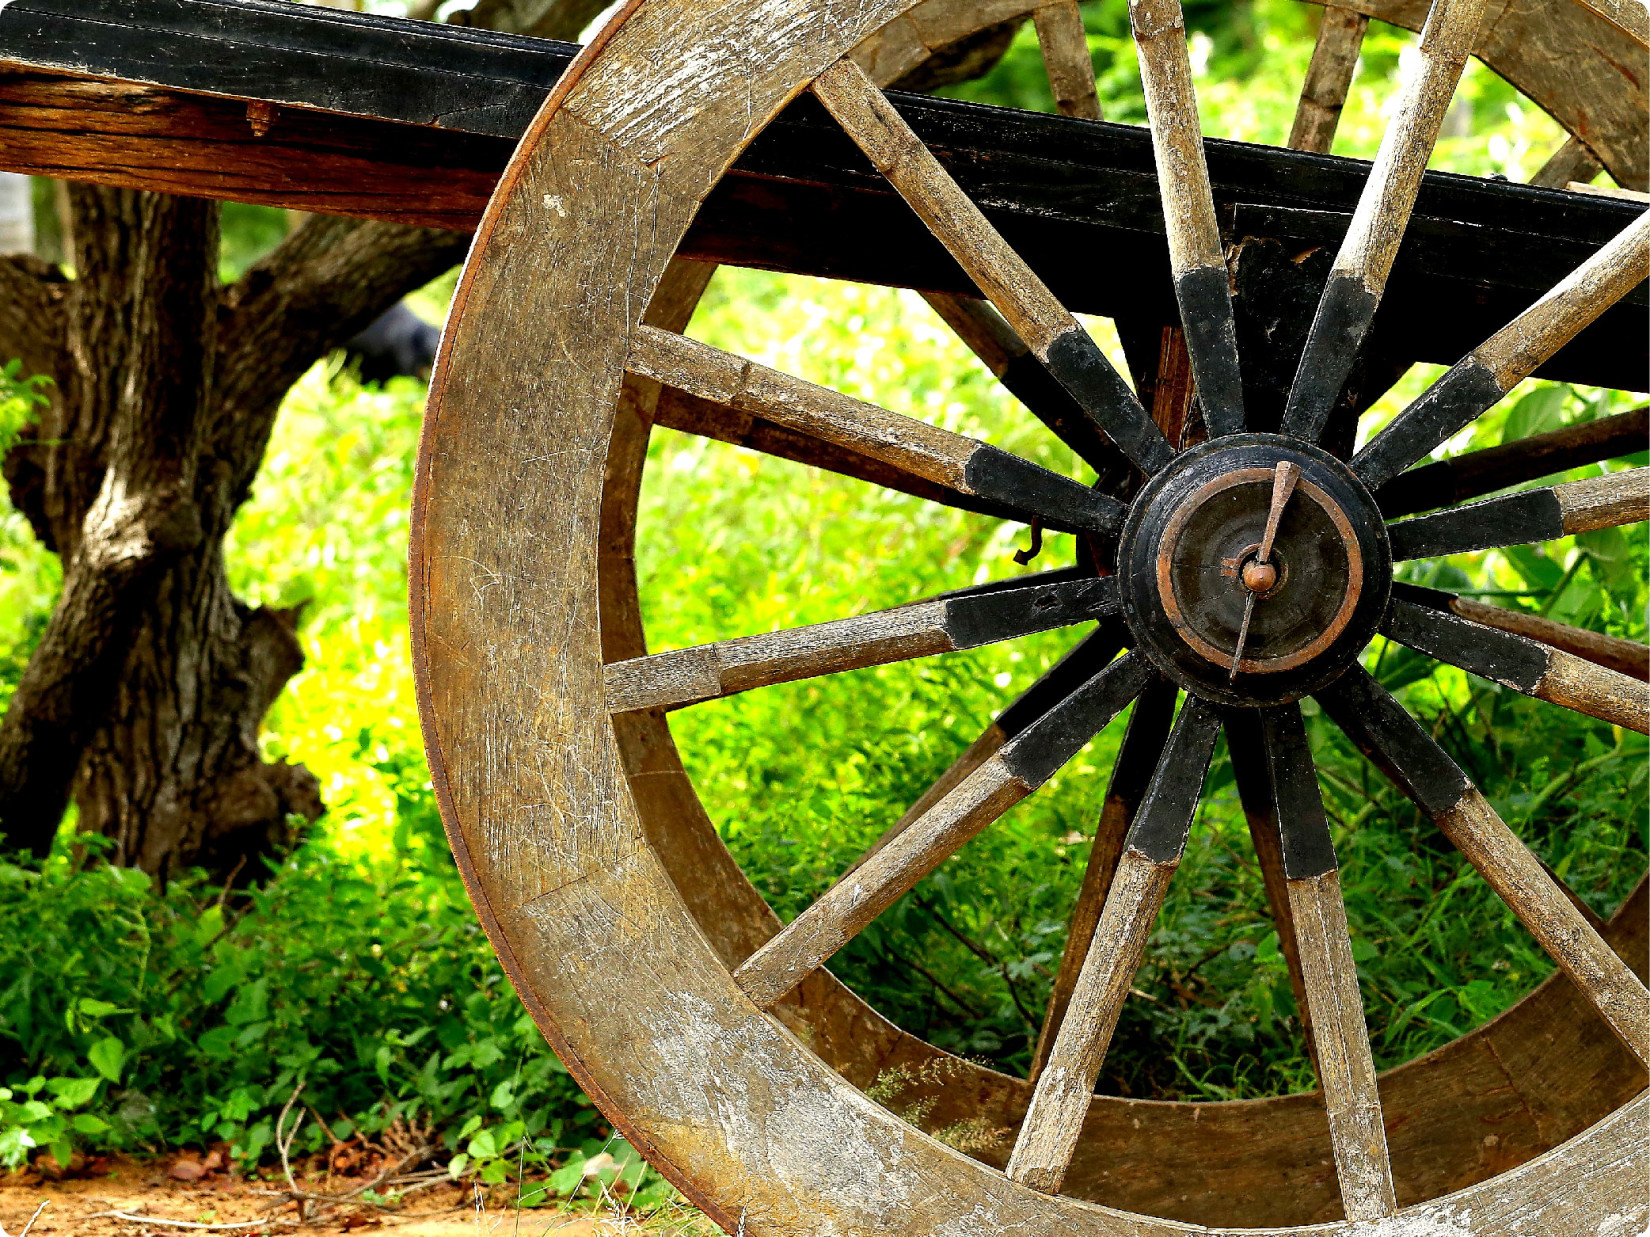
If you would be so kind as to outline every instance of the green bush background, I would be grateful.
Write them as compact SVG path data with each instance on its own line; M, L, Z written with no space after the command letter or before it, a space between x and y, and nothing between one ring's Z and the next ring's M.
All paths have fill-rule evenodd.
M263 604L304 603L305 666L273 709L263 744L318 773L330 813L254 894L226 896L193 877L159 890L67 843L45 864L0 863L0 1165L16 1165L38 1148L151 1151L227 1140L249 1162L268 1156L276 1114L301 1081L312 1112L298 1149L405 1119L430 1122L463 1168L500 1181L525 1158L563 1169L557 1191L570 1192L609 1131L528 1022L475 922L444 845L420 747L406 641L406 514L424 389L409 379L368 388L335 361L315 367L292 392L229 551L236 589ZM663 430L651 444L638 536L642 603L653 650L860 613L1009 573L1021 530ZM695 783L736 858L783 917L794 916L1071 642L1069 633L755 692L678 713L672 724ZM897 1022L940 1045L1013 1072L1025 1069L1123 723L1117 722L1051 782L922 883L832 962L833 969ZM1217 752L1203 808L1106 1066L1101 1089L1135 1096L1220 1099L1311 1088L1289 987L1223 752ZM1392 1066L1493 1017L1550 972L1550 964L1470 870L1307 703L1308 724L1341 857L1354 943L1378 1064ZM1613 911L1645 867L1645 742L1377 644L1367 664L1427 722L1517 831L1601 914ZM915 295L724 269L691 325L694 336L1082 476L1080 465L1002 392ZM1633 639L1645 639L1646 541L1638 527L1405 568L1405 576ZM1188 4L1206 133L1277 144L1287 134L1317 12L1292 0ZM1555 125L1475 63L1432 166L1526 180L1562 137ZM60 572L14 511L0 506L0 700L10 693L54 599ZM1626 409L1628 396L1529 382L1449 445L1467 450ZM1412 36L1373 25L1336 151L1371 156ZM1145 120L1123 2L1084 5L1108 118ZM1029 27L991 77L950 92L975 100L1052 110ZM278 240L285 223L271 210L227 208L224 271L231 275ZM1365 420L1365 438L1439 372L1420 366ZM14 367L0 383L0 433L16 432L29 403ZM449 275L415 300L438 319L454 282ZM1038 567L1071 560L1070 538L1051 536ZM1109 322L1090 324L1120 363Z

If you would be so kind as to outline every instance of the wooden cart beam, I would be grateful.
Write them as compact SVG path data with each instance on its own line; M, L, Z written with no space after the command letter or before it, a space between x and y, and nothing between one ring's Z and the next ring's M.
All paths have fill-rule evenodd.
M14 0L0 11L0 167L31 173L466 230L474 227L518 134L575 50L570 44L256 0L168 0L137 13L113 0ZM1066 303L1081 312L1177 318L1149 134L1142 129L893 93L897 109L945 168ZM947 292L976 293L969 279L811 98L799 99L758 138L703 206L683 254L717 261ZM1429 172L1376 329L1383 346L1411 359L1452 364L1622 229L1639 208L1620 201ZM1359 161L1211 139L1206 157L1224 239L1264 235L1306 249L1334 245L1345 231L1368 167ZM1539 376L1637 389L1646 386L1640 344L1650 324L1644 287L1638 288L1538 371Z

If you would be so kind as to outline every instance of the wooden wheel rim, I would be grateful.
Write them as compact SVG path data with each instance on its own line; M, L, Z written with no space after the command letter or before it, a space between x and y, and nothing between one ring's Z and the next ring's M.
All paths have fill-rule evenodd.
M707 16L678 3L652 3L587 51L536 120L484 220L432 392L414 497L413 618L420 696L437 793L466 882L500 956L540 1026L602 1109L691 1197L731 1230L800 1232L1060 1231L1150 1233L1187 1231L1181 1226L1030 1191L945 1148L867 1100L739 992L648 844L602 693L597 567L605 459L626 343L698 201L759 124L867 31L900 14L903 4L873 6L842 25L802 4L747 1ZM1485 1233L1518 1218L1549 1232L1571 1231L1577 1194L1626 1216L1636 1205L1622 1167L1642 1154L1643 1097L1566 1145L1497 1179L1404 1212L1404 1223L1458 1222ZM564 333L539 349L522 347L549 320ZM731 100L720 76L743 70L748 88ZM1341 1223L1313 1231L1377 1231Z

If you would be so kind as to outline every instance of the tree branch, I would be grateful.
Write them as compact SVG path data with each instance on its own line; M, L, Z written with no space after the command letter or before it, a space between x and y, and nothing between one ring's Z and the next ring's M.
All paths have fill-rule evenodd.
M216 420L210 435L212 454L230 463L232 492L240 502L256 474L279 404L289 388L314 363L339 346L405 296L462 260L470 238L440 230L314 215L264 259L252 267L225 295L217 370Z
M27 255L0 257L0 363L20 357L25 374L45 374L57 379L64 343L64 319L63 308L68 282L56 267Z

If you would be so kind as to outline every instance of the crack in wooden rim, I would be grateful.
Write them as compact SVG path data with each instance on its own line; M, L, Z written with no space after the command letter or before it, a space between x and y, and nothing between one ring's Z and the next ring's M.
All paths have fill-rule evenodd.
M1197 634L1181 609L1172 578L1173 554L1186 523L1212 496L1243 484L1270 484L1273 474L1271 469L1244 468L1211 480L1182 500L1165 529L1155 559L1158 598L1168 620L1187 645L1215 665L1230 666L1232 651L1222 650ZM1296 481L1296 491L1310 498L1331 518L1347 556L1348 570L1347 591L1329 624L1319 635L1294 651L1267 658L1243 658L1238 667L1244 673L1278 673L1306 664L1333 644L1348 626L1362 594L1363 557L1349 519L1324 490L1302 477ZM1283 576L1270 592L1275 593L1282 583Z

